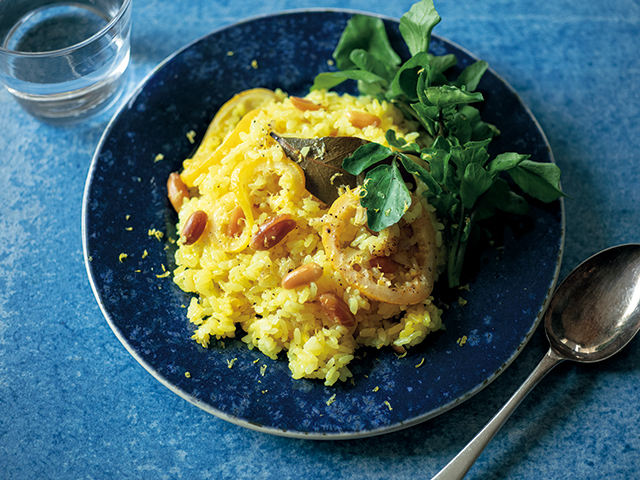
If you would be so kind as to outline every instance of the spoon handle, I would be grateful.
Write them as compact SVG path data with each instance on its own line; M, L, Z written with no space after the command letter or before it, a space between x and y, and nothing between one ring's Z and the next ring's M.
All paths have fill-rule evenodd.
M470 442L431 480L458 480L463 478L483 451L486 446L504 424L526 396L546 375L551 369L564 360L551 347L530 375L500 410Z

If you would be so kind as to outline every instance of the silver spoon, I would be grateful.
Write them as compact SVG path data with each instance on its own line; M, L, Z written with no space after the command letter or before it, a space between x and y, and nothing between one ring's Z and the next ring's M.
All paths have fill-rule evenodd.
M462 479L490 441L525 397L553 367L565 360L587 363L597 362L609 358L627 345L640 329L640 244L628 244L607 249L587 259L568 275L557 289L544 316L544 325L550 348L539 364L503 407L475 437L431 480L447 480Z

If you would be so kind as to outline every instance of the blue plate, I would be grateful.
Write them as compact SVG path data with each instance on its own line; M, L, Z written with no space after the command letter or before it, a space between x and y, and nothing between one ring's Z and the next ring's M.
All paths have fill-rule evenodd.
M194 329L185 316L189 298L163 273L174 269L173 250L176 216L166 198L166 178L191 154L217 109L236 92L255 87L280 88L293 95L305 95L317 73L331 69L328 61L352 11L294 11L252 19L218 30L181 50L157 67L108 125L95 154L86 184L83 214L84 254L91 285L107 321L124 346L151 374L178 395L218 417L255 430L292 437L339 439L361 437L394 431L432 418L465 401L495 379L517 356L537 326L558 276L564 236L563 204L535 205L528 218L508 219L499 233L498 246L480 252L471 263L479 267L461 296L468 302L464 307L453 301L443 317L447 330L433 335L402 359L389 350L367 350L351 364L355 382L328 387L315 380L292 380L285 357L275 361L245 347L241 340L224 340L205 350L190 338ZM496 125L503 133L493 144L493 154L503 151L530 153L535 160L553 162L551 150L537 122L508 85L489 70L478 87L486 99L482 107L483 119ZM467 52L434 35L431 52L439 55L453 53L458 57L460 70L476 59ZM401 55L407 56L396 21L384 18L392 44ZM187 133L196 131L196 145L189 141ZM160 240L153 231L165 233Z

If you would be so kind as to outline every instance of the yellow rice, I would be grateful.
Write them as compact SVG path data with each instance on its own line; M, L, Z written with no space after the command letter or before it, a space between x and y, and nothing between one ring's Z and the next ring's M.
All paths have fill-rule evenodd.
M305 97L326 108L313 111L301 111L294 107L287 95L277 91L277 99L264 107L253 117L249 132L240 134L238 142L216 162L196 174L190 186L198 192L185 202L179 213L179 231L191 213L197 210L212 212L224 205L234 193L233 174L246 162L257 161L256 174L247 180L247 190L253 206L256 223L283 213L291 214L298 226L276 246L266 251L255 251L247 247L237 252L227 252L215 240L209 224L202 239L190 246L180 244L176 254L177 267L173 279L184 291L196 293L187 309L187 316L197 327L193 336L196 342L208 348L212 340L235 336L238 324L243 332L242 341L274 360L285 351L293 378L321 378L327 386L353 377L348 367L359 347L408 347L420 343L427 334L441 328L440 312L430 298L416 305L406 306L389 305L369 299L345 282L328 261L321 239L322 219L328 208L307 193L299 194L283 166L288 162L281 148L268 134L273 131L285 136L312 138L332 135L355 136L386 145L385 133L390 127L411 142L419 139L415 129L392 105L369 98L316 91ZM331 322L324 316L316 299L322 292L334 292L345 301L357 321L355 329ZM295 289L283 289L280 281L290 271L310 261L322 266L324 273L319 280ZM380 118L382 124L361 129L353 127L345 115L349 109L368 112ZM207 138L208 144L201 147L199 155L213 155L224 138ZM354 240L363 245L374 240L365 234ZM225 133L229 133L237 121L236 117ZM196 160L189 159L184 162L186 168Z

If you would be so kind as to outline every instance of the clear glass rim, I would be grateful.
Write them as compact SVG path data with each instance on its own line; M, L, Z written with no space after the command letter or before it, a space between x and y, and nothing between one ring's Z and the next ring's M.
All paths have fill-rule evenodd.
M132 0L123 0L122 4L119 8L117 13L113 17L104 27L94 34L81 42L75 44L64 48L43 52L23 52L4 48L0 45L0 54L16 58L20 57L25 58L40 58L55 57L69 54L82 48L93 42L97 38L104 36L107 31L111 29L114 25L120 21L131 4Z

